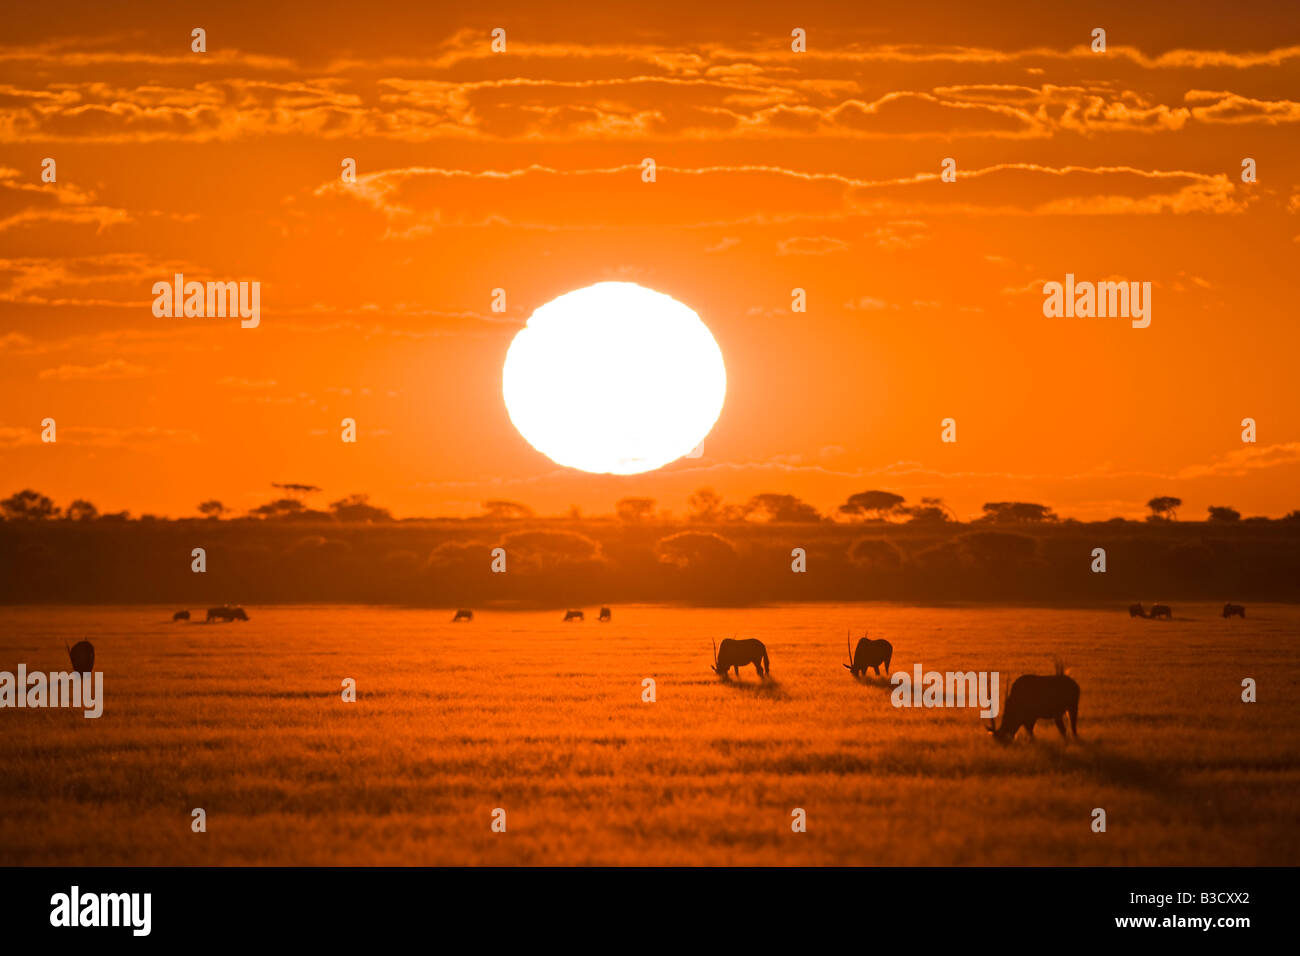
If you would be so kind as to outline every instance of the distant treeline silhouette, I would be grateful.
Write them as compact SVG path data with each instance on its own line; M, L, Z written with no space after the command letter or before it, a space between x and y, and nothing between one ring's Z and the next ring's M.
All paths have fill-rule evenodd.
M922 497L917 505L907 505L904 496L876 489L853 494L830 515L823 515L814 506L791 494L759 493L743 503L727 503L712 488L701 488L688 496L685 520L692 523L814 523L830 521L853 523L962 524L941 498ZM274 488L291 493L289 497L279 497L239 515L218 500L205 500L196 506L197 513L210 520L273 520L366 522L476 520L438 517L394 519L389 510L371 504L367 494L352 494L329 504L328 510L309 508L302 497L323 491L319 486L303 483L271 483ZM171 520L146 513L133 520L128 512L101 513L90 500L76 499L63 509L38 491L24 489L0 501L0 520L149 521ZM968 523L1010 525L1049 523L1080 523L1072 519L1061 519L1049 506L1030 502L985 502L980 516ZM615 503L614 517L625 523L670 522L675 518L670 511L657 509L656 498L626 497ZM538 517L531 507L519 502L501 499L485 501L479 521L521 521ZM1182 500L1173 496L1157 496L1148 501L1147 522L1175 521ZM1208 521L1234 522L1243 520L1239 511L1228 506L1209 506ZM1276 520L1300 522L1300 509ZM564 517L578 521L582 516L574 505ZM1274 519L1251 517L1246 522L1266 522Z
M625 499L610 517L540 518L516 502L488 502L483 516L467 519L394 519L359 494L340 499L322 511L262 507L239 519L221 520L224 509L203 508L212 517L171 520L98 516L89 502L77 501L63 511L37 492L19 492L0 504L0 601L8 603L176 603L182 606L307 602L389 603L470 608L497 604L557 607L660 601L730 604L809 600L865 600L1078 603L1191 600L1300 601L1300 513L1275 521L1214 514L1205 522L1180 521L1153 506L1148 521L1081 522L1057 519L1046 506L1020 502L990 502L976 522L960 522L935 498L909 509L897 495L871 491L849 497L836 520L806 518L811 506L790 495L759 495L734 512L706 489L692 496L687 517L675 519L656 511L652 499ZM191 571L192 548L206 550L206 573ZM506 549L506 573L490 570L496 547ZM1095 548L1106 549L1106 573L1092 572ZM807 572L792 572L794 548L805 551Z

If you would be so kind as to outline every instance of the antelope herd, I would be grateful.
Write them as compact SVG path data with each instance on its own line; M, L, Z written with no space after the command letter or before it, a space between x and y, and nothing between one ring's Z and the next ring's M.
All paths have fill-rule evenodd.
M1064 738L1068 738L1065 721L1068 716L1070 732L1077 738L1077 722L1080 688L1059 662L1053 675L1022 675L1012 684L1003 709L1001 727L993 717L987 729L1000 741L1011 741L1022 728L1031 739L1036 721L1051 718ZM753 665L760 680L767 680L772 673L767 647L758 639L736 639L732 637L713 644L713 671L727 681L732 674L739 679L741 667ZM848 662L843 665L856 679L865 678L869 669L877 675L888 677L894 649L890 641L863 636L854 646L848 633ZM94 648L88 641L83 641L67 649L75 671L93 670ZM250 620L241 606L223 605L207 609L207 621ZM1130 617L1173 620L1172 607L1155 603L1148 612L1142 603L1129 606ZM1225 603L1222 618L1246 617L1244 605ZM585 615L581 609L568 609L563 616L563 622L585 621ZM453 622L473 622L473 610L462 608L455 611ZM597 621L610 623L613 614L609 606L601 606ZM184 610L173 614L173 621L190 621L190 611Z

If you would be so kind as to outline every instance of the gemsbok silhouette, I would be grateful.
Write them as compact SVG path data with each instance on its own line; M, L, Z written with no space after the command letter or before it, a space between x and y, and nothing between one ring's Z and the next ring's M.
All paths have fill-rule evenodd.
M191 616L188 610L174 612L173 621L186 621L190 620Z
M79 673L88 673L93 671L94 667L95 652L92 643L83 640L70 647L65 643L70 659L73 670Z
M585 621L584 611L580 610L571 610L566 611L563 620L564 622L577 621Z
M1154 604L1149 615L1151 619L1164 618L1172 620L1172 610L1169 606L1161 604Z
M1223 618L1230 618L1234 616L1238 616L1244 619L1246 615L1244 606L1228 603L1224 606L1222 614Z
M733 670L738 679L741 666L753 664L760 678L765 678L771 671L769 659L765 645L757 639L724 639L720 646L714 643L714 672L726 679L728 670Z
M225 605L220 607L209 608L207 612L206 622L211 622L214 620L223 620L228 622L232 622L237 620L248 621L249 619L243 608L238 606Z
M999 729L992 719L986 729L1001 742L1010 742L1022 726L1032 740L1034 724L1040 719L1053 719L1063 738L1068 739L1064 719L1068 713L1071 730L1077 740L1077 718L1080 689L1078 684L1066 674L1063 665L1057 662L1055 675L1023 675L1013 682L1003 708L1003 722Z
M466 609L458 609L455 613L452 622L471 621L473 620L473 614L472 610Z
M612 613L610 607L601 607L598 618L598 622L608 622L612 621Z
M852 649L851 637L846 631L846 641L850 642L850 663L844 665L855 678L866 673L868 668L874 668L876 675L880 677L880 668L883 663L886 677L889 673L889 668L892 657L892 645L885 639L868 639L865 634L858 642L856 649Z
M1137 603L1130 606L1129 609L1130 617L1146 618L1147 614L1142 604L1141 603Z

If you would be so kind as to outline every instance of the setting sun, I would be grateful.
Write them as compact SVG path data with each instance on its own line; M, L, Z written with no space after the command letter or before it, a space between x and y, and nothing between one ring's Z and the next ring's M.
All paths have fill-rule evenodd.
M530 445L559 464L593 473L634 474L654 470L692 451L710 431L721 410L727 386L722 354L709 330L694 311L666 295L626 282L602 282L561 296L538 308L510 345L503 370L503 393L510 419Z

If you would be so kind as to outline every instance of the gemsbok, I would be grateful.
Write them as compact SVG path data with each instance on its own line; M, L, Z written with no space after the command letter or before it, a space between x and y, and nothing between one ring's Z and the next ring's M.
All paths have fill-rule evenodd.
M612 613L610 607L601 607L598 618L598 622L612 622Z
M1068 739L1064 719L1068 713L1071 730L1077 740L1077 718L1080 689L1078 684L1066 674L1063 665L1057 662L1055 675L1024 675L1015 679L1003 707L1002 727L998 728L992 719L986 729L1001 742L1010 742L1022 726L1032 740L1035 722L1040 719L1053 719L1063 738Z
M852 649L851 637L846 631L846 639L849 643L850 651L850 663L844 665L855 678L866 673L868 668L874 668L876 675L880 677L880 666L884 665L886 677L889 673L889 668L892 657L892 645L885 639L869 639L865 636L859 640L856 649Z
M1234 616L1238 616L1244 619L1246 615L1244 606L1228 603L1224 606L1222 614L1223 618L1230 618Z
M1145 609L1141 603L1137 603L1130 606L1129 609L1130 617L1146 618L1147 616Z
M564 622L577 621L585 621L584 611L580 610L571 610L566 611L563 620Z
M1164 618L1172 620L1172 610L1169 606L1161 604L1154 604L1149 615L1151 619Z
M223 620L227 622L232 622L237 620L248 621L249 619L246 613L242 607L236 606L225 605L220 607L209 608L207 612L206 622L210 623L214 620Z
M473 621L473 614L472 610L466 609L458 609L455 613L452 622Z
M733 670L738 679L740 667L753 664L760 678L765 678L771 672L770 663L765 645L757 639L724 639L720 646L714 643L714 672L726 679L728 670Z
M70 647L65 643L70 659L73 670L79 673L88 673L93 672L94 668L95 651L93 645L88 641L83 640Z

